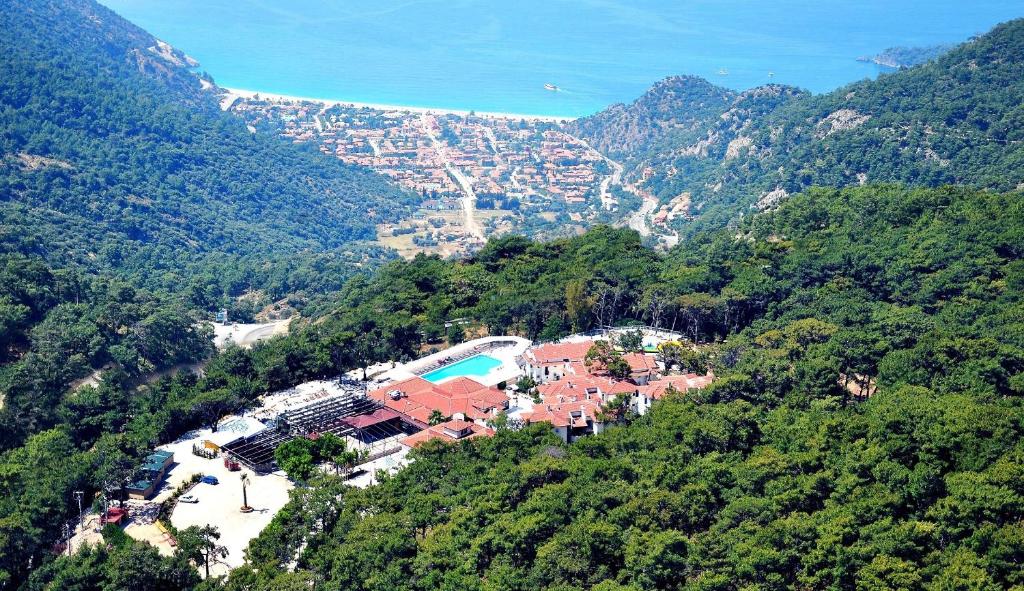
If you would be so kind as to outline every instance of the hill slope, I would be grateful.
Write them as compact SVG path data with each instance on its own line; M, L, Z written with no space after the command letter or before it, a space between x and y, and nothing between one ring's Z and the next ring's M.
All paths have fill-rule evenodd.
M398 215L412 198L375 174L342 165L315 152L249 132L241 122L219 110L212 84L192 72L190 59L91 0L1 0L5 21L0 35L0 147L0 229L5 249L43 255L51 261L125 275L151 286L176 289L190 277L212 268L232 269L226 290L268 284L271 274L263 265L298 253L343 255L350 241L374 237L374 223Z
M221 589L496 590L504 591L814 589L1020 589L1024 548L1024 321L1023 206L1020 196L959 188L922 189L870 186L839 190L814 189L788 200L773 212L748 217L738 228L700 237L664 258L641 246L635 232L600 228L571 239L538 244L514 237L493 241L472 259L452 262L429 256L393 263L372 280L354 278L333 314L250 352L226 353L207 378L158 386L201 400L224 400L232 390L250 397L267 385L328 375L340 364L400 357L439 318L464 317L485 324L492 335L534 326L551 338L607 320L651 322L655 307L634 303L662 300L662 326L679 323L702 344L717 378L709 389L663 398L648 414L565 446L543 425L414 450L412 464L370 488L353 487L334 474L323 474L294 489L290 503L248 547L249 565L233 572ZM31 574L29 589L69 588L87 578L97 588L126 588L188 570L187 543L173 558L141 560L145 546L111 546L48 562ZM68 462L56 432L45 432L0 459L1 474L31 465L6 493L5 523L18 524L42 490L72 491L90 476L47 469L54 465L86 466L97 454L87 445ZM612 288L620 305L588 307L572 294L597 294ZM73 425L99 423L111 413L95 405L78 410ZM854 403L844 386L855 379L878 387L869 399ZM26 569L0 544L0 566L20 576ZM161 589L210 589L179 579ZM132 421L126 432L144 431L150 422Z
M699 218L697 224L686 224L682 215L674 222L685 229L720 226L753 206L768 207L779 199L812 185L841 186L894 181L926 186L959 183L1010 191L1024 182L1024 106L1024 19L999 25L989 33L927 64L853 84L824 95L811 95L780 86L768 86L733 95L704 83L688 85L700 91L700 100L679 101L671 108L658 108L659 86L629 106L618 106L573 124L574 131L605 151L627 161L627 180L637 181L665 203L674 199L689 203L689 213ZM646 132L662 141L633 142L623 131L634 120L653 130L685 128L688 132L673 134ZM705 103L721 104L720 97L730 99L716 111L709 112ZM695 115L692 104L700 104Z
M607 280L618 281L630 303L659 292L668 300L663 319L688 314L701 343L727 336L713 357L717 381L708 390L667 397L647 415L565 447L551 439L549 427L501 432L494 438L417 449L413 464L373 489L348 488L330 478L294 493L292 502L249 547L252 568L234 572L227 589L280 588L296 578L340 589L648 590L823 589L1006 589L1019 587L1024 491L1021 481L1024 357L1020 296L1023 208L1020 196L953 188L919 189L871 186L838 190L814 189L789 200L773 213L748 218L737 233L723 230L707 241L692 241L663 260L639 257L633 241L602 229L565 243L540 246L493 243L477 260L443 264L424 259L393 266L379 283L402 290L369 306L401 301L428 308L459 293L480 293L484 311L502 300L464 286L465 277L478 277L481 288L491 283L471 267L523 276L538 268L549 281L561 266L594 292ZM841 385L853 374L874 376L878 394L853 405ZM569 290L547 290L566 295L566 306L553 309L555 323L570 318ZM443 266L462 268L430 286L423 278L445 277ZM634 307L618 318L650 319ZM596 257L590 266L573 261L582 253ZM532 297L525 293L512 306L523 308ZM631 260L617 270L608 263ZM642 283L621 281L632 274Z

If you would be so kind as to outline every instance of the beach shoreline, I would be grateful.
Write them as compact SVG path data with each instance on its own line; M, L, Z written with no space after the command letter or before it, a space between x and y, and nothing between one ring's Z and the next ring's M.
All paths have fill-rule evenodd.
M277 102L309 102L322 104L328 106L343 106L355 108L369 108L387 112L399 112L425 114L468 116L471 112L476 116L485 118L536 121L559 123L571 121L576 117L562 116L537 115L497 112L475 111L455 109L383 104L299 96L245 89L219 87L227 93L222 99L222 104L229 105L239 98L251 99L258 94L261 100L269 100Z

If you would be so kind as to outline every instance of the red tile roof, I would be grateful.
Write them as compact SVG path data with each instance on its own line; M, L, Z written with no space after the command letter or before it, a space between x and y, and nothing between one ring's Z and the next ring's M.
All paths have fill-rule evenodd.
M427 423L435 409L447 418L460 413L470 419L485 419L491 417L493 409L501 409L507 406L508 398L504 393L494 388L490 388L468 378L461 377L439 384L433 384L417 376L368 393L368 396L383 403L387 407L423 423ZM392 396L391 392L399 392L397 397Z
M658 368L655 356L636 352L631 352L623 355L622 357L630 366L634 373L657 371Z
M380 408L368 414L342 418L340 421L356 428L364 428L394 419L399 418L399 414L393 410L388 408Z
M713 374L710 373L704 376L693 374L665 376L644 386L638 386L638 392L648 398L657 400L665 396L670 386L679 392L684 394L691 389L700 389L705 387L713 381Z
M475 423L455 420L446 422L429 428L403 439L401 443L409 447L416 447L432 439L438 439L449 442L480 437L489 437L495 434L494 430ZM460 438L452 438L445 430L460 432L470 429L470 433Z
M487 387L480 383L466 377L458 377L444 382L436 386L439 389L450 394L453 397L467 397L472 393L487 389Z
M636 385L626 381L616 380L611 380L612 384L608 391L608 395L615 395L624 394L631 395L637 391L637 387Z
M569 402L558 404L542 404L534 406L533 412L522 414L522 419L527 423L549 422L556 427L566 427L571 425L575 427L586 426L586 417L593 419L601 410L601 406L593 401L583 401ZM572 417L576 413L580 413L580 417Z
M585 375L566 376L558 380L539 385L537 391L546 403L555 404L568 401L592 400L600 402L607 402L613 397L619 394L631 394L635 392L637 387L630 383L612 379L607 377L584 374Z
M528 361L537 364L549 364L570 362L574 361L579 362L583 361L587 353L594 344L593 340L571 343L549 343L528 349L524 355Z
M452 420L446 422L439 426L455 431L463 431L467 429L472 427L473 423L462 420Z

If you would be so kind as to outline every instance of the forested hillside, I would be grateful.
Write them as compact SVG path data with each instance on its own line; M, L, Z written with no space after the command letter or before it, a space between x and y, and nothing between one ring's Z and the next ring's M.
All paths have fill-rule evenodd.
M673 79L661 84L631 105L616 107L573 123L572 128L590 142L627 163L626 179L657 195L661 201L687 202L696 222L680 215L673 223L687 234L697 229L720 227L756 206L763 208L814 185L839 187L881 182L897 182L928 187L954 183L1005 190L1017 188L1024 180L1024 106L1024 19L1006 23L926 64L856 83L823 95L812 95L775 85L754 89L737 95L692 79ZM645 137L629 132L639 120L648 131ZM667 108L663 107L667 89L678 99ZM759 108L748 107L756 96Z
M892 68L905 68L915 66L937 58L951 50L955 46L947 44L940 44L931 46L913 47L900 46L888 48L869 58L857 58L861 60L868 60L882 66Z
M414 199L374 173L344 165L312 151L249 132L241 121L220 111L209 81L191 72L188 58L91 0L2 0L0 7L5 19L0 31L0 231L3 251L42 256L53 264L114 274L151 288L182 291L191 284L236 296L247 288L264 288L277 298L297 288L337 288L341 277L376 252L351 242L375 237L374 223L398 217ZM314 281L293 280L295 274Z
M577 134L588 139L595 148L613 157L633 161L645 154L658 154L685 146L692 146L707 138L708 129L720 124L724 114L736 124L743 125L772 111L788 99L808 94L795 88L777 85L739 92L717 86L706 80L695 76L675 76L660 81L630 105L616 104L594 115L571 121L570 128ZM765 104L764 98L772 99Z
M684 227L679 246L664 254L647 248L634 231L599 226L580 236L540 243L516 235L493 240L465 261L423 256L385 264L372 275L352 272L387 255L358 245L379 221L402 215L414 200L379 177L249 130L219 108L209 80L184 56L90 0L0 0L0 559L0 590L184 590L549 591L680 589L710 591L805 589L926 591L1024 589L1024 150L1024 20L1008 23L930 63L818 96L776 84L737 94L692 77L667 80L636 102L575 123L574 129L627 166L627 179L667 201L685 198L698 220ZM171 557L108 527L102 544L65 557L56 545L77 513L74 492L116 494L149 449L253 405L261 395L377 362L406 359L467 336L463 330L547 340L606 325L652 324L681 331L697 346L689 355L715 372L710 388L669 397L600 434L565 446L542 424L513 432L499 419L497 436L418 448L410 466L366 490L326 473L295 489L290 502L248 549L248 564L225 578L200 581L193 566L197 543L186 536ZM250 288L275 297L301 291L318 293L285 337L215 352L201 318ZM153 373L186 363L198 371Z
M120 281L94 278L73 271L52 269L38 259L0 254L0 450L20 443L25 437L61 421L59 406L66 396L69 384L102 368L115 368L110 379L138 377L154 370L205 359L212 351L210 330L197 325L197 315L178 303L134 288Z
M350 489L330 475L294 492L292 502L250 548L251 567L233 572L226 589L299 589L312 583L338 589L964 589L1006 589L1022 584L1019 565L1024 552L1022 467L1024 424L1024 279L1021 196L950 188L928 190L873 186L843 190L816 190L792 197L776 211L749 219L735 230L715 233L661 258L643 247L632 231L599 229L576 239L537 244L520 239L493 240L478 256L460 263L425 257L389 265L376 278L351 280L336 308L284 339L218 362L218 378L169 388L196 396L225 382L237 394L412 352L435 319L460 314L498 331L553 337L603 321L674 323L703 343L718 378L702 395L664 400L649 415L565 447L540 427L449 447L427 447L410 467L373 489ZM133 545L55 561L35 573L31 588L73 584L87 573L106 582L122 576L112 565L145 551ZM868 401L855 401L856 390L875 391ZM172 573L175 562L166 561L157 572ZM218 581L193 588L222 588Z

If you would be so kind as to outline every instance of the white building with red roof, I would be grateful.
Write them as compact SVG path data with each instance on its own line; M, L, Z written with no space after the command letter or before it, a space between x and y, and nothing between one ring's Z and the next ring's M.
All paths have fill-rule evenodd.
M714 376L713 371L708 371L706 375L693 374L663 376L647 384L638 387L631 404L632 409L638 414L643 415L648 411L655 401L664 397L672 390L684 394L691 390L703 389L712 383Z
M641 353L628 353L621 356L631 370L629 380L614 379L597 366L586 366L585 357L597 341L588 339L540 345L526 350L519 363L524 373L538 382L537 392L542 402L536 404L531 411L520 415L524 423L550 422L554 430L564 441L569 442L583 435L599 433L604 430L606 417L605 409L617 398L624 397L628 407L644 412L650 405L637 392L658 375L659 367L655 356Z
M546 404L560 404L566 402L587 400L596 402L603 405L609 403L620 395L630 396L636 393L637 386L628 382L614 379L604 376L598 376L585 373L579 375L568 375L559 380L542 384L537 387L538 394Z
M630 379L639 384L646 384L649 380L658 375L660 369L655 355L638 352L630 352L622 355L622 359L628 363L631 369L631 374Z
M564 376L599 372L585 366L586 355L596 341L589 339L566 342L549 343L527 349L521 358L520 365L524 373L540 384L560 379ZM638 352L630 352L622 355L622 359L628 363L631 369L630 379L639 384L644 384L659 372L659 366L655 355Z
M574 342L549 343L530 348L521 356L521 367L524 373L539 383L544 383L558 379L571 372L572 363L582 364L588 351L596 343L592 339Z
M467 377L459 377L436 384L419 377L413 377L367 393L369 397L382 403L388 408L400 414L419 427L425 429L429 426L431 416L437 411L447 419L456 418L484 424L502 411L507 409L509 400L505 393L493 387L488 387Z
M555 433L565 441L570 442L581 436L603 432L608 419L605 411L614 400L625 397L626 407L640 415L645 414L655 402L674 390L683 394L692 390L706 388L714 379L713 373L660 376L653 369L641 366L653 380L640 385L602 375L595 375L582 371L582 364L570 364L570 372L559 379L538 385L537 390L541 402L534 405L532 412L522 413L521 418L525 423L550 422Z
M582 436L599 433L603 431L605 427L602 404L595 400L581 400L577 401L550 404L546 402L534 406L532 412L522 414L523 421L528 424L532 423L547 422L551 424L554 431L563 441L569 443Z
M618 397L623 396L632 401L638 388L635 384L603 375L592 375L582 363L574 361L567 365L567 372L556 379L538 385L537 392L542 402L535 405L531 411L520 416L525 423L550 422L555 433L565 441L570 442L581 436L603 432L606 421L604 409Z
M492 437L495 433L494 429L475 423L456 419L432 426L417 433L404 438L400 443L410 448L418 447L428 441L437 439L448 443L480 437Z

